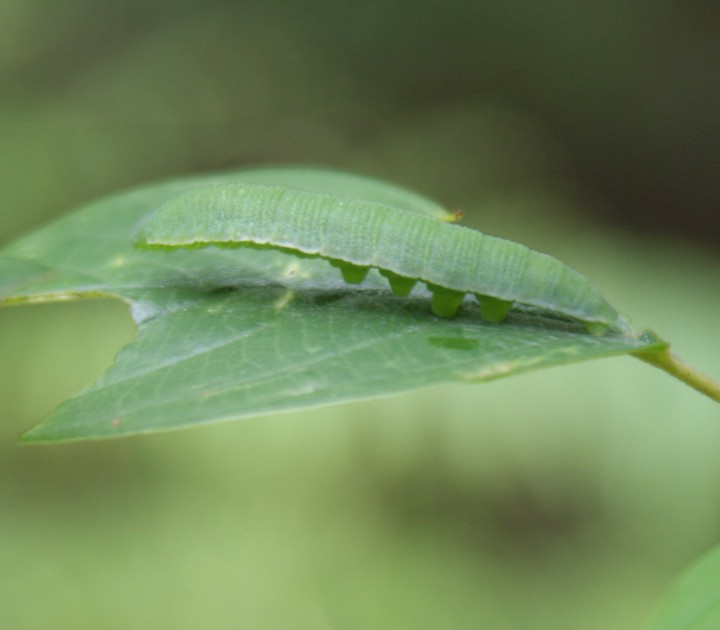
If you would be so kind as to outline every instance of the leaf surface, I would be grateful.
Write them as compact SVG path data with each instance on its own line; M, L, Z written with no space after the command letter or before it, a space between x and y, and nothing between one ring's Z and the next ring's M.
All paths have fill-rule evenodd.
M343 190L349 195L413 207L417 212L442 213L441 207L412 193L374 181L322 170L252 170L157 184L98 201L0 250L0 305L101 296L117 297L129 303L138 328L137 340L123 349L105 375L95 384L63 404L23 437L28 441L51 441L107 437L173 429L218 421L379 396L450 381L481 381L540 368L614 355L663 349L667 344L650 334L637 338L618 335L590 336L582 327L515 310L502 325L483 322L476 306L468 301L457 318L441 319L430 314L427 292L416 290L410 299L395 297L375 270L360 287L344 285L337 270L322 260L302 259L272 250L207 248L202 250L165 252L133 250L129 240L138 220L172 197L202 184L242 182L263 183L290 177L310 190Z
M716 547L693 564L675 583L665 599L663 608L653 630L714 630L720 627L720 547Z

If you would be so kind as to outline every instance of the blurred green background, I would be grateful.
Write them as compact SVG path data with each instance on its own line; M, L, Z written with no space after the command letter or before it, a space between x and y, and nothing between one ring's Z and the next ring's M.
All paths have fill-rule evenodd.
M720 538L720 417L717 405L637 361L621 358L537 373L479 386L447 386L393 398L142 438L44 447L18 447L16 436L99 375L134 331L125 305L99 301L4 309L0 314L0 601L3 628L639 628L647 619L675 572ZM701 369L720 376L717 325L720 318L720 213L720 13L716 2L613 0L601 3L489 1L244 2L0 0L0 244L100 195L169 176L275 162L332 165L404 184L466 211L467 223L555 254L595 280L640 329L651 326Z

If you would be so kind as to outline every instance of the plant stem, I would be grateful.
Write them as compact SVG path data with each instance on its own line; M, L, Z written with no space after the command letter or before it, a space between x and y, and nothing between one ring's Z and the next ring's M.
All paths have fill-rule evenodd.
M642 351L634 353L632 355L664 371L677 378L696 390L704 394L714 400L720 402L720 383L685 363L672 353L669 347L659 351Z

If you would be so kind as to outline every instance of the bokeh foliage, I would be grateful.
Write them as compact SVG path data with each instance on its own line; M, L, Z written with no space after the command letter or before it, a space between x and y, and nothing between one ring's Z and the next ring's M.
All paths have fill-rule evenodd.
M101 302L13 308L0 312L0 510L0 607L10 627L238 627L419 627L637 628L676 571L720 537L720 428L716 406L637 362L617 359L475 387L436 388L421 394L253 421L187 433L101 444L18 449L14 439L60 402L97 378L133 332L124 305ZM466 211L469 223L557 255L597 281L638 327L652 326L702 369L719 374L716 327L719 298L717 243L718 179L711 173L718 151L718 30L713 3L617 1L568 9L565 3L487 2L184 2L3 0L0 4L0 170L0 240L11 239L93 197L169 175L270 162L319 163L361 171L405 184Z

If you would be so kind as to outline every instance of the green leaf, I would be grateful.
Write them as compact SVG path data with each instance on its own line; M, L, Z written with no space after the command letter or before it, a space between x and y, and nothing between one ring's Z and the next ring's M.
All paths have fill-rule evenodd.
M120 352L115 363L99 382L62 405L22 438L27 441L51 441L107 437L181 428L211 422L384 395L449 381L482 381L540 368L607 356L642 352L645 360L667 350L667 344L655 336L589 335L581 327L516 309L502 325L483 322L476 307L467 303L460 316L447 321L430 314L427 292L416 291L410 299L395 297L375 270L357 288L345 285L336 269L320 259L303 259L270 250L212 248L167 252L133 250L129 236L141 218L172 197L202 184L242 182L259 183L289 178L310 190L343 190L346 195L413 205L420 212L443 212L440 207L416 195L372 180L324 171L272 169L241 172L155 184L94 203L0 251L0 305L101 296L117 297L129 303L138 328L138 339Z
M720 547L716 547L693 564L676 582L666 597L659 616L654 626L654 630L715 630L720 627Z

